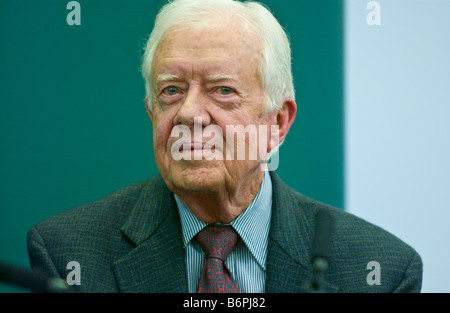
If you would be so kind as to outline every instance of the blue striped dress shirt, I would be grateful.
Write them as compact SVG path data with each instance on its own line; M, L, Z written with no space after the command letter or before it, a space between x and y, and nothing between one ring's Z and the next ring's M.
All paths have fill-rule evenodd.
M269 173L266 171L259 191L249 207L229 224L234 228L241 238L227 259L225 263L228 269L233 276L237 283L241 292L248 293L263 293L265 289L265 283L266 261L272 202L272 183ZM194 216L179 200L175 194L175 198L180 216L185 250L185 258L188 282L188 290L192 293L196 292L198 282L204 260L204 253L198 243L195 239L195 235L205 227L207 223L201 221Z

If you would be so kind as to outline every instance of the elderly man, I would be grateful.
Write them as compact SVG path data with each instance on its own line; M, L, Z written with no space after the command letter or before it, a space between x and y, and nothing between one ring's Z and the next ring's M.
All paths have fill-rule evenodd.
M286 186L267 163L268 158L283 141L295 119L296 109L291 71L289 42L282 28L267 9L256 3L227 0L176 0L163 7L158 15L144 55L142 69L146 84L146 107L153 126L154 157L161 176L126 187L100 200L50 218L30 230L28 247L32 266L42 268L48 275L66 278L68 272L67 264L75 260L81 267L78 289L83 292L304 292L312 273L311 254L316 212L325 211L334 219L335 231L323 288L331 292L419 292L421 287L422 265L419 255L410 247L389 233L352 215L305 197ZM369 281L367 266L371 260L381 264L381 280Z

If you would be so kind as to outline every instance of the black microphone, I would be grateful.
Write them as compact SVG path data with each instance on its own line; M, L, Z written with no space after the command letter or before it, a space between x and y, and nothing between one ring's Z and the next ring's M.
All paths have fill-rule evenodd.
M15 266L7 264L0 262L0 282L4 282L18 287L24 288L32 292L43 293L70 293L75 291L62 279L60 278L54 278L48 277L39 271L31 271Z
M315 216L315 234L312 246L312 256L311 260L312 266L312 274L311 279L307 286L308 292L317 293L321 293L325 292L325 271L327 270L329 262L328 261L332 246L334 231L334 221L330 211L323 209L319 209Z

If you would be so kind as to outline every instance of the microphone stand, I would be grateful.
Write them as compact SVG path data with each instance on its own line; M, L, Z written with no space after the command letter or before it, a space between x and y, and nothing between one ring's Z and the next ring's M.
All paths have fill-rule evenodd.
M312 247L312 274L310 280L306 283L305 290L309 293L325 293L325 273L329 264L328 258L331 250L334 231L334 223L333 218L330 212L324 209L320 209L316 214L315 219L315 235Z
M23 288L36 293L70 293L75 292L66 282L66 281L60 278L51 278L38 271L31 271L15 266L0 262L0 282L4 282L15 286Z

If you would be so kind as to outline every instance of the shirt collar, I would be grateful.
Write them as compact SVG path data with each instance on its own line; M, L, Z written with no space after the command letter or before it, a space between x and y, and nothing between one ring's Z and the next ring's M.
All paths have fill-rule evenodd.
M265 269L266 265L267 248L271 214L272 200L272 183L268 171L265 171L264 177L260 189L258 193L246 210L230 223L242 239L245 244L257 261L261 267ZM182 228L184 247L195 237L195 235L208 224L199 220L181 203L175 194L175 198L180 216Z

